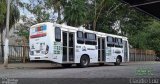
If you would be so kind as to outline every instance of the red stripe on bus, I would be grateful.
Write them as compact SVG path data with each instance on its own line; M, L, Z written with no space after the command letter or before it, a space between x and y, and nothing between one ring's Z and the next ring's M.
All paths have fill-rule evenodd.
M36 38L46 36L46 33L41 33L43 34L38 34L30 36L30 38Z

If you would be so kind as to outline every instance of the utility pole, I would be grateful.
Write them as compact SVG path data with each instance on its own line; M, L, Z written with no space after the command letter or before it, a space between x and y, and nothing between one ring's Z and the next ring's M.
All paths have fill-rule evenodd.
M8 66L8 52L9 54L8 50L9 52L9 46L8 48L9 39L8 41L9 35L8 36L9 32L8 34L9 30L9 23L10 9L10 4L11 0L7 0L7 10L6 23L6 31L5 40L4 53L4 67L7 68Z

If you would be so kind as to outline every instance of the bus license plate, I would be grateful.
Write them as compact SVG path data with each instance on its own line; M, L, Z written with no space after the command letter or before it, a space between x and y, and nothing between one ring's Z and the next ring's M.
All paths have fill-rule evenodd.
M35 57L35 59L40 59L40 57Z

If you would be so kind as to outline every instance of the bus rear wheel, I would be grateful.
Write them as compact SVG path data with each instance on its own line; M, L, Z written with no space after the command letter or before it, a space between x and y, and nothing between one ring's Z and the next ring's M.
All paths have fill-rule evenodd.
M68 68L72 66L72 64L62 64L62 67Z
M118 57L117 56L116 62L114 64L115 66L119 66L121 62L121 59Z
M80 64L77 64L77 66L82 68L87 67L88 67L88 66L90 62L89 57L85 55L83 56L82 56L80 60Z

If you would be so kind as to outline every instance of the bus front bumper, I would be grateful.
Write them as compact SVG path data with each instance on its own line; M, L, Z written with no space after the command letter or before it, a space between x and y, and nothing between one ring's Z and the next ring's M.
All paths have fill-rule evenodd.
M48 56L30 56L30 60L32 61L37 60L50 60Z

